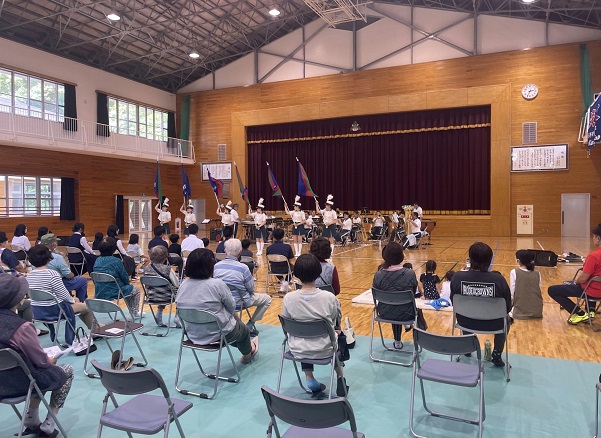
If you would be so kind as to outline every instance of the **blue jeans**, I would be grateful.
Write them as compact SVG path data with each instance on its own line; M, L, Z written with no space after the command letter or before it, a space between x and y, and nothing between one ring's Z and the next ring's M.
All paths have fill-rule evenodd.
M67 290L70 291L75 290L75 295L79 300L80 302L84 303L87 298L88 298L87 293L88 282L87 278L80 276L75 276L70 279L62 278L64 284Z

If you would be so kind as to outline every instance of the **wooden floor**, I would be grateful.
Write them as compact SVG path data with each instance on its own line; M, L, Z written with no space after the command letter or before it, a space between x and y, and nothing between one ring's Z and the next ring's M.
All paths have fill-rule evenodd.
M601 338L601 333L593 333L585 323L574 327L566 323L567 315L547 294L547 287L571 279L581 264L561 264L554 268L537 268L542 274L543 286L544 316L543 320L515 321L511 328L509 336L509 352L554 358L596 362L601 355L601 346L595 342ZM547 249L557 253L572 252L581 255L587 255L592 247L592 240L587 238L572 238L568 240L557 238L447 238L434 234L430 245L417 250L405 251L405 262L411 262L418 277L425 269L426 260L432 259L438 263L437 273L441 278L448 269L460 269L465 262L469 245L480 240L490 245L494 252L493 269L501 272L509 281L509 271L516 267L515 252L519 249ZM340 300L344 316L349 316L357 334L368 336L370 332L372 306L351 303L351 299L371 287L373 276L381 262L381 246L375 243L336 247L333 260L339 272L341 287ZM424 314L431 332L450 335L452 313L426 310ZM281 309L281 298L274 297L272 304L261 323L279 325L277 316ZM258 261L256 289L259 293L265 291L266 258L264 254ZM385 336L392 338L390 326L386 325ZM308 245L303 245L303 253L308 251ZM596 324L601 324L601 314L599 316ZM90 284L90 297L94 293ZM216 249L212 242L210 249ZM403 339L410 338L404 334Z

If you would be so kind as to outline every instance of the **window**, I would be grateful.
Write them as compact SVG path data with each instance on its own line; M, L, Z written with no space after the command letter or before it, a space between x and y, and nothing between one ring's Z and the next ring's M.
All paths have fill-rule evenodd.
M60 212L61 188L61 178L4 175L0 175L0 217L31 216L58 216Z
M48 120L62 122L64 119L64 85L52 81L5 69L0 69L0 112L14 112L15 114Z
M109 119L109 124L112 132L128 135L139 136L144 138L163 141L167 141L168 136L167 131L167 112L111 97L108 98Z

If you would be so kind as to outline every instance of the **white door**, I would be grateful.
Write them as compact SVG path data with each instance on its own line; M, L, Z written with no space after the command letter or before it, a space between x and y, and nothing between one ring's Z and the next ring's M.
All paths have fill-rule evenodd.
M129 234L135 233L145 235L150 235L152 228L153 199L136 198L132 197L127 199L128 203L128 214Z
M590 233L590 193L574 193L572 194L561 194L561 209L562 237L588 237Z

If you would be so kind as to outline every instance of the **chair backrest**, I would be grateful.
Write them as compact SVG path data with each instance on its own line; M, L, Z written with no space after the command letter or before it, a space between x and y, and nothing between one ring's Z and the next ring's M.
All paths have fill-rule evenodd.
M477 320L489 320L506 318L507 314L506 302L504 298L492 298L464 295L457 295L459 294L453 296L453 308L454 314Z
M53 304L57 304L58 306L58 301L56 297L52 294L48 292L34 289L29 289L28 293L30 298L34 301L44 302L46 301L53 302Z
M284 255L274 254L269 254L271 255L267 255L267 259L270 263L273 262L288 262L288 260Z
M276 417L289 424L299 427L309 429L323 429L337 426L344 423L349 422L354 437L356 437L357 428L354 414L351 406L346 398L340 398L321 400L304 400L292 398L276 392L266 386L262 386L261 390L270 416L272 420Z
M217 318L213 313L207 311L196 309L192 309L178 308L177 313L182 321L185 323L200 324L215 323L222 329Z
M15 245L11 244L10 246L12 251L14 252L18 252L26 250L25 249L23 246L19 245Z
M161 389L165 398L169 397L169 393L161 376L157 371L151 368L128 370L129 371L113 370L101 365L96 360L92 360L92 364L97 371L103 386L110 392L125 395L134 395L147 393L157 389Z
M247 256L243 256L240 258L240 262L243 263L253 263L254 261L253 257Z
M139 253L136 251L126 251L126 254L130 257L136 259L140 257Z
M180 255L176 253L169 253L168 256L169 258L180 257Z
M31 379L32 377L30 372L28 368L22 359L17 352L9 348L5 348L0 350L0 371L7 371L16 368L21 368L24 373Z
M160 287L171 287L170 281L163 277L159 276L147 275L143 275L145 276L140 277L140 281L143 287L147 288Z
M224 253L215 253L215 258L217 261L226 260L224 259L228 256Z
M116 304L110 301L101 299L96 299L88 298L85 302L86 306L94 313L103 313L107 314L112 313L119 313L123 314L122 309ZM125 315L122 316L125 318Z
M415 347L415 351L418 351L420 346L424 349L438 354L449 355L459 355L476 352L479 360L481 359L481 352L478 337L474 334L455 336L440 335L424 331L415 327L413 330L413 335Z
M374 304L378 303L392 305L401 305L413 303L415 302L415 297L414 292L410 290L400 291L385 291L374 288L372 288L372 293Z
M318 289L330 292L334 294L336 292L331 284L326 284L324 285L317 286Z
M327 320L323 319L319 319L308 321L300 321L280 315L278 317L285 333L295 337L304 338L314 338L318 337L329 336L331 341L336 345L336 337L333 328Z
M183 250L182 252L182 256L183 258L187 258L191 252L192 251Z
M118 284L116 280L112 275L104 273L97 272L93 272L89 275L94 283L114 283Z
M67 246L66 249L68 254L78 254L83 256L83 254L81 250L79 248L75 247L71 247Z
M590 284L594 282L601 282L601 276L596 276L591 278L590 278L586 284L585 290L589 288ZM595 298L597 297L592 297Z

